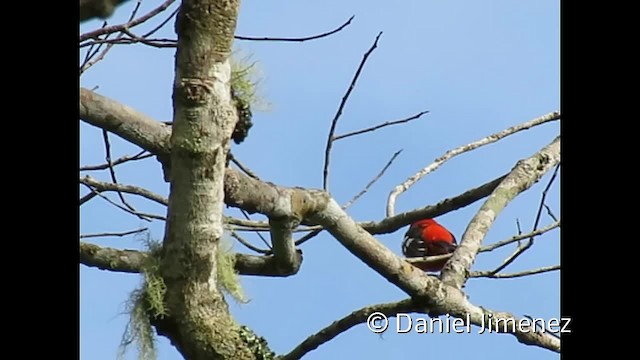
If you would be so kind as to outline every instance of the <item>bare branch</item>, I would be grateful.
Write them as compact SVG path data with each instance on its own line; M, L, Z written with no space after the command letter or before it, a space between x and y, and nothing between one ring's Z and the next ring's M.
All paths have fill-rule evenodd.
M124 156L115 160L110 164L114 167L121 164L126 162L145 159L154 155L146 153L146 150L142 150L142 151L135 155L131 156ZM109 168L109 163L94 165L83 166L78 169L81 171L87 171L104 170Z
M230 235L243 245L249 249L258 253L265 254L269 253L271 251L269 250L265 250L254 246L246 240L240 236L234 231L230 231Z
M159 195L140 187L135 186L118 184L99 181L88 175L79 179L80 183L89 186L93 188L99 192L110 191L122 192L126 193L135 194L143 197L163 205L168 205L168 200L165 198Z
M298 360L308 353L316 349L321 345L330 341L340 334L359 324L366 322L368 318L372 313L377 312L384 314L388 317L394 317L400 312L410 312L418 308L411 299L407 299L398 302L378 304L364 307L355 311L324 328L315 334L311 335L287 354L278 358L278 360Z
M353 15L343 24L339 27L333 30L317 35L306 37L293 38L271 37L257 37L239 36L235 35L235 39L241 40L260 41L273 41L296 42L300 42L322 38L336 33L340 31L350 24L355 17L355 15Z
M295 242L295 245L298 246L309 240L313 238L322 232L323 228L321 227L318 229L314 230L307 234L302 237Z
M234 157L230 151L228 155L230 161L235 165L242 171L249 176L255 179L260 180L260 178L252 171L247 167L242 164L238 159Z
M100 47L97 48L95 52L87 57L85 61L80 68L79 73L81 74L87 70L98 62L102 60L111 49L113 45L109 44L105 49L98 57L93 60L91 60L96 54ZM140 7L141 3L141 0L138 0L132 12L128 21L132 21ZM117 36L118 39L122 38L123 34L122 33ZM102 26L98 31L106 28L106 26ZM110 34L107 34L106 39Z
M271 244L258 232L255 232L255 233L267 247L267 248L271 250L272 248ZM249 221L251 221L251 219L249 215L245 210L241 209L240 210L241 212L245 218ZM267 226L270 228L270 227L268 224Z
M97 196L98 192L99 191L93 191L80 198L79 203L80 206L83 206L82 205L96 196Z
M534 242L534 238L533 236L528 239L525 245L520 246L499 266L493 270L493 273L496 274L501 271L512 263L522 254L532 246ZM542 193L540 204L536 216L533 229L535 231L538 227L546 197L548 191L553 183L555 179L561 163L558 162L553 173L546 186Z
M380 32L376 37L374 42L370 49L365 53L347 90L332 121L326 144L323 177L323 189L327 192L329 189L329 176L330 154L334 139L334 135L337 123L341 115L345 105L352 91L369 56L375 49L382 32Z
M444 282L457 288L461 288L481 246L484 237L498 215L510 201L522 192L528 189L548 171L560 161L560 135L548 145L527 159L519 161L510 173L493 192L491 196L484 203L471 221L462 237L461 243L441 272L441 277Z
M547 211L548 216L552 218L554 221L558 221L556 216L554 215L552 211L548 205L544 204L544 207Z
M347 209L350 206L369 190L372 185L383 176L386 171L397 157L402 151L402 149L395 152L390 159L379 173L364 187L364 189L357 194L349 201L344 205L343 204L343 209Z
M375 131L375 130L389 126L406 123L419 118L423 115L430 112L428 111L423 111L408 118L397 120L391 121L387 121L381 124L371 127L336 136L332 139L335 141L349 137L369 132Z
M475 271L470 273L469 278L489 278L500 279L521 277L553 271L560 270L562 266L558 265L554 266L549 266L515 273L507 274L502 274L494 273L494 270L488 271Z
M445 199L436 204L417 209L390 217L384 219L379 222L373 222L359 223L363 228L372 234L384 234L393 232L420 219L437 217L447 213L467 206L477 201L490 195L501 182L505 179L506 175L503 175L480 186L466 191L463 193L454 197Z
M96 267L102 270L106 270L129 273L139 273L146 259L147 254L136 250L121 250L108 247L101 247L90 243L80 242L80 263L92 267Z
M176 16L180 8L178 7L164 20L158 25L154 28L142 36L142 38L147 38L159 30L164 26L173 18Z
M109 34L121 31L125 29L130 29L136 26L145 22L168 8L175 0L167 0L156 8L152 10L148 13L134 20L130 19L127 23L106 27L82 34L79 39L79 43L84 41L92 38L96 38L102 35ZM82 4L83 0L80 0ZM102 0L108 3L108 1Z
M147 252L135 250L124 250L107 247L103 247L85 242L80 242L80 263L86 266L117 272L134 273L140 272L148 254ZM275 260L272 256L258 256L236 253L235 268L241 275L265 276L276 277L284 277L293 275L298 272L286 273L277 268ZM297 252L301 263L302 259L301 253Z
M106 132L103 128L102 132L105 149L106 157L105 159L107 163L112 182L117 185L118 183L116 176L115 171L112 164L111 155L111 148L107 130ZM129 209L135 212L137 210L129 204L125 199L122 193L118 189L116 191L123 205Z
M489 245L484 246L479 249L479 252L488 252L520 240L528 238L532 238L545 233L561 226L561 221L556 221L556 222L546 226L546 227L542 228L526 234L517 235L505 240L500 241Z
M126 212L136 216L141 219L147 221L152 221L149 219L166 220L166 218L162 216L153 214L144 213L136 211L133 211L119 204L118 204L99 192L95 190L88 185L84 184L87 186L93 191L95 192L95 194L116 207Z
M454 157L461 154L475 149L485 145L493 143L505 137L547 122L558 120L561 117L560 112L554 112L543 116L521 124L514 126L471 143L448 151L445 154L438 158L431 164L424 168L401 184L395 187L390 193L387 202L387 216L393 216L395 211L395 204L397 197L408 189L418 181L441 166L445 162Z
M135 110L114 100L103 96L84 88L80 88L80 95L79 114L81 119L90 124L100 128L105 129L138 146L156 155L168 155L170 147L169 142L169 137L171 132L171 128L158 122Z
M148 230L148 228L144 227L146 228L142 228L134 230L123 232L107 232L103 233L87 234L82 234L80 235L80 239L86 238L105 237L121 237L129 235L134 234L140 233Z

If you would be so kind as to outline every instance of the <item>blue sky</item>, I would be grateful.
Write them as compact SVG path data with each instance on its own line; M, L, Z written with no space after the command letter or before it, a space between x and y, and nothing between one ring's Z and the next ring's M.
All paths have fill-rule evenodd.
M236 34L251 36L307 36L333 29L355 14L352 24L333 37L302 43L253 42L237 41L234 46L243 54L250 54L260 70L259 92L270 104L266 111L254 111L254 125L247 140L231 151L263 179L287 186L321 187L324 149L330 122L361 58L380 30L384 32L374 53L370 57L338 125L337 135L428 110L429 114L416 121L336 142L332 151L331 192L340 204L350 200L382 167L396 150L404 150L382 179L347 212L358 221L383 219L387 194L395 186L450 149L560 108L559 5L557 1L405 1L399 4L385 1L271 1L243 1ZM229 303L238 321L266 337L272 349L281 355L328 324L363 306L404 299L406 295L344 249L335 239L324 233L303 245L304 261L298 275L286 278L242 277L249 304ZM363 323L307 355L304 359L397 359L413 356L473 357L500 359L558 359L558 354L520 344L510 335L473 334L372 334ZM82 76L81 85L120 101L163 122L171 118L174 50L125 45L114 47L107 57ZM398 198L397 212L436 203L508 172L516 163L552 141L559 132L558 121L520 133L447 162ZM139 275L112 273L80 265L80 354L83 359L114 359L127 318L122 314L128 293L141 283ZM548 319L560 316L559 272L524 278L499 280L471 279L465 289L472 302L493 309ZM162 222L145 223L96 198L81 207L80 233L124 231L148 225L153 238L162 239L164 227ZM517 218L525 232L531 230L542 191L551 174L513 201L498 218L484 242L492 243L515 235ZM167 196L169 191L156 160L150 159L117 167L119 182L138 185ZM559 230L544 236L506 271L511 272L559 263ZM100 131L81 122L80 155L82 165L104 163L104 150ZM438 218L459 238L482 201ZM514 248L480 254L472 270L487 270L498 265ZM95 239L96 244L121 248L141 248L141 242L132 237ZM376 237L399 255L404 228L394 233ZM158 339L159 359L181 359L179 354L164 337ZM140 150L111 135L114 158ZM133 197L127 199L141 211L164 214L164 208ZM556 182L547 196L547 204L559 216L559 186ZM109 22L114 24L126 21L134 3L120 7ZM96 28L101 22L94 21L81 25L81 33ZM144 1L140 14L158 5L159 1ZM175 38L171 24L157 37ZM90 172L96 179L109 180L108 172ZM541 226L553 222L548 216L543 216ZM226 209L229 215L239 216L235 209ZM259 245L259 240L247 233L247 238ZM127 357L136 358L134 348Z

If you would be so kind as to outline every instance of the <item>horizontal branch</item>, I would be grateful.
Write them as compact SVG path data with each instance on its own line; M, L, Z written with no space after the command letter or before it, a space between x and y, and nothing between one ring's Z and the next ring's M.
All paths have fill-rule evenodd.
M503 274L498 273L496 274L493 270L489 271L475 271L470 273L469 278L492 278L497 279L514 278L521 277L549 272L558 270L562 269L560 265L556 265L554 266L549 266L515 273L511 273Z
M140 147L156 155L164 155L169 153L170 149L169 139L171 131L171 128L125 105L84 88L80 88L80 99L79 116L84 121L99 128L107 130Z
M475 149L485 145L493 143L505 137L544 123L560 119L560 112L553 112L551 113L521 124L511 127L497 133L492 134L479 140L456 148L448 151L440 157L434 160L434 162L418 172L393 189L388 196L387 205L387 216L392 216L395 211L396 198L425 176L438 168L447 161L456 156Z
M561 221L557 221L553 223L535 231L525 234L514 236L508 239L504 240L488 245L484 246L480 248L479 252L486 252L491 251L504 246L527 238L531 238L545 233L561 226Z
M141 272L148 253L143 251L124 249L117 249L109 247L102 247L97 245L84 242L80 242L80 263L86 266L115 272L134 273L139 273ZM286 272L279 268L273 256L258 256L236 253L235 268L238 273L242 275L255 275L260 276L283 277L294 275L299 269L299 267ZM299 263L302 261L302 253L298 251Z
M109 232L99 233L87 234L83 234L79 235L80 239L90 238L101 237L121 237L134 234L140 233L148 230L148 228L144 227L146 228L142 228L129 231L121 232Z
M302 42L321 38L329 36L336 33L340 31L350 24L355 17L353 14L347 21L337 28L333 30L317 35L310 36L306 37L290 38L282 37L260 37L240 36L236 35L234 38L239 40L260 41L272 41L295 42Z
M365 133L374 131L385 127L399 124L406 123L419 118L423 115L430 112L428 111L423 111L419 113L410 117L398 120L391 121L387 121L383 123L367 128L351 132L335 136L333 139L335 141L349 137Z
M99 192L110 191L114 191L128 193L138 195L158 203L162 205L168 205L168 200L161 196L143 188L129 185L125 185L116 183L112 183L99 181L88 175L79 179L80 183L92 187Z
M104 247L84 242L80 242L80 263L90 267L96 267L102 270L106 270L118 272L133 273L139 273L146 259L147 253L134 250L122 250L109 247Z

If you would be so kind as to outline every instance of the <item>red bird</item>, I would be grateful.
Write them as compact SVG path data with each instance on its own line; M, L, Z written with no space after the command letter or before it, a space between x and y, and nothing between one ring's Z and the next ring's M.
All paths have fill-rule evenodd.
M422 257L448 254L453 252L457 247L456 237L444 227L432 219L424 219L413 223L405 234L402 244L402 251L405 257ZM448 260L448 258L434 263L411 263L425 272L439 272Z

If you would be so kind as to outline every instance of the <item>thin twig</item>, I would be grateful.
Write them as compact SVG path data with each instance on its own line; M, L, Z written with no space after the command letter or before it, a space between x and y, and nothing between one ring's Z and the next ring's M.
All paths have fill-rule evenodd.
M80 75L82 74L91 67L100 61L103 60L106 55L111 49L113 46L113 44L108 44L104 51L95 59L91 61L85 63L81 66L80 71ZM141 5L141 1L138 1L131 14L128 20L128 23L131 23L138 11ZM103 27L97 31L103 31L107 27ZM123 33L120 33L117 38L121 38L123 35ZM106 39L110 34L109 32L104 39ZM91 57L95 56L95 52ZM96 50L96 53L99 48Z
M489 245L484 246L480 248L479 252L488 252L520 240L537 236L545 233L561 226L561 221L556 221L556 222L534 231L526 234L517 235L505 240L500 241Z
M334 139L334 135L337 123L341 115L345 105L350 95L353 90L363 68L369 56L375 49L382 32L380 32L376 37L374 43L364 55L348 88L344 96L332 121L326 144L323 174L323 188L325 191L329 191L329 177L330 153Z
M393 154L391 158L386 164L380 172L366 185L364 189L357 194L349 201L341 208L346 209L350 206L369 190L370 187L378 180L379 180L397 157L397 156L404 150L400 149Z
M333 30L317 35L310 36L306 37L292 38L270 37L260 37L238 36L233 37L238 40L261 41L273 41L296 42L300 42L322 38L331 35L340 31L350 24L355 17L353 14L346 22L339 27Z
M388 317L394 317L401 312L410 312L415 311L421 308L413 303L412 299L407 299L398 302L379 304L363 307L336 321L314 334L310 336L284 356L277 358L280 360L298 360L311 351L315 350L321 345L330 341L340 334L361 323L365 322L373 313L378 312L384 314Z
M118 32L124 29L129 29L133 27L143 23L163 11L171 5L175 0L167 0L162 4L148 13L134 20L135 12L131 16L127 23L106 27L89 32L81 35L79 39L79 43L80 42L103 35ZM136 12L139 6L140 6L140 2L138 2L135 10Z
M307 234L302 237L295 242L295 245L298 246L309 240L314 237L321 233L324 229L323 228L319 228L319 229L314 230Z
M80 236L81 240L83 238L108 237L121 237L146 231L149 229L145 227L146 228L142 228L134 230L123 232L107 232L103 233L87 234L81 234Z
M177 47L177 40L173 39L166 39L160 38L148 39L141 37L137 36L130 32L127 33L132 34L135 38L126 38L122 36L112 39L99 39L88 41L80 45L79 44L79 48L90 46L97 44L124 45L130 45L135 44L142 43L146 45L158 48L173 48Z
M154 219L166 221L165 217L159 215L143 213L141 212L133 211L121 205L116 203L104 195L94 190L91 186L85 185L86 186L96 193L96 195L102 198L106 201L120 209L126 212L136 216L141 219L150 222L150 219Z
M91 192L89 193L81 198L80 197L79 204L81 206L85 203L93 198L97 195L96 192Z
M111 163L112 166L116 166L126 162L145 159L155 155L149 153L145 154L147 150L143 150L136 155L130 156L127 155L117 159ZM102 170L109 169L109 162L104 164L94 165L83 166L78 169L81 171L89 171Z
M547 211L548 216L550 216L554 221L558 221L556 216L554 215L552 211L548 205L544 204L544 206Z
M101 45L97 44L93 43L86 52L85 57L80 67L80 69L84 68L86 64L90 61L92 57L96 55ZM105 28L107 25L107 21L104 21L101 27L101 28ZM93 49L95 45L98 45L98 47L94 52L94 49Z
M561 115L560 112L554 112L532 120L506 129L502 131L488 136L479 140L459 147L448 151L432 163L415 174L393 189L388 196L386 212L388 216L393 216L395 212L395 204L397 197L408 189L426 175L434 171L447 161L456 156L475 149L485 145L493 143L505 137L544 123L560 119Z
M272 249L272 246L266 240L259 232L255 232L258 236L269 249ZM251 219L247 212L243 209L240 209L242 214L244 215L247 220L251 221Z
M168 199L143 188L129 185L118 184L99 181L87 175L87 176L78 178L80 183L90 188L99 192L106 191L112 191L128 193L138 195L153 201L162 205L168 205Z
M335 136L333 140L335 141L349 137L365 133L374 131L381 128L398 124L406 123L419 118L423 115L430 112L428 111L423 111L419 113L410 117L398 120L391 121L387 121L381 124L371 127L363 129L340 135Z
M521 226L518 218L516 218L516 222L518 235L521 235L522 233Z
M265 250L254 246L236 233L235 231L230 231L230 235L243 245L249 249L255 252L263 254L266 254L270 252L269 250Z
M105 159L107 163L111 178L112 182L117 185L118 183L115 172L112 162L111 157L111 152L110 148L111 148L108 134L107 130L102 129L102 132L105 149ZM125 200L124 196L121 191L116 190L119 197L123 205L135 212L137 210L132 206Z
M488 278L501 279L522 277L531 275L544 273L558 270L562 269L560 265L551 266L543 267L536 269L519 272L516 273L500 274L493 273L493 271L481 271L471 272L469 278Z
M501 271L515 261L518 257L532 246L534 242L534 236L530 236L528 241L524 245L520 246L499 266L496 269L492 270L493 274L496 274ZM541 216L544 202L545 202L547 192L553 183L555 179L561 163L558 163L555 168L553 173L542 194L540 203L535 220L533 228L533 231L537 230Z
M159 30L165 25L174 17L175 17L178 12L180 8L181 7L178 7L164 20L157 26L142 36L142 38L147 38Z
M234 157L230 151L228 155L231 162L235 164L238 168L250 177L256 179L256 180L260 180L258 176L252 171L247 167L245 166L238 160Z

